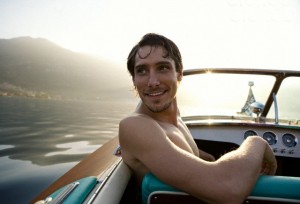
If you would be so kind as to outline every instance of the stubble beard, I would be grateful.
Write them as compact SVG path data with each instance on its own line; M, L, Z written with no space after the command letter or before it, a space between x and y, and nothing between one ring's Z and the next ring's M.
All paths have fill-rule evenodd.
M167 103L162 106L158 105L159 106L153 105L151 106L146 104L145 102L145 105L148 109L149 110L154 113L158 113L162 112L166 110L171 106L172 102L168 102L170 103Z

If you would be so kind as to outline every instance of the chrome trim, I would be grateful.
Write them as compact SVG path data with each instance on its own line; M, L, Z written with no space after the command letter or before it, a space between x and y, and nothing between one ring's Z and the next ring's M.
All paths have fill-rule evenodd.
M80 183L78 182L74 182L70 184L59 193L57 197L55 197L52 201L51 197L46 198L45 201L50 200L51 200L50 203L53 204L59 204L63 203L63 202L72 192Z

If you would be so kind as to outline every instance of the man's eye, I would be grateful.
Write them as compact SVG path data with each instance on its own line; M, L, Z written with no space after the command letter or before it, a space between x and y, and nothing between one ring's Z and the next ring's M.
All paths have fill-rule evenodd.
M146 70L142 68L138 68L137 70L136 68L136 73L139 74L145 74L146 72Z
M169 70L169 67L164 65L165 66L160 66L159 69L161 71L165 71Z

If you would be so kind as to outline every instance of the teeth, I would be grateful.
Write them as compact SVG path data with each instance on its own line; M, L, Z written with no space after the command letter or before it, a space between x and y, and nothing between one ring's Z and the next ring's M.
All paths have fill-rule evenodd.
M163 94L163 92L157 92L155 93L150 93L147 95L153 96L157 96Z

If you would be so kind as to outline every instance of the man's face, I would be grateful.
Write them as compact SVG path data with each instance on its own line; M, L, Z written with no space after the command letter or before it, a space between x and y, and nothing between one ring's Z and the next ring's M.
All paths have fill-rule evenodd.
M135 57L134 77L133 80L135 86L143 103L150 111L155 112L161 112L169 108L175 98L177 90L178 84L182 77L182 73L177 73L174 60L170 58L165 58L166 54L165 49L159 46L157 47L145 46L140 48Z

